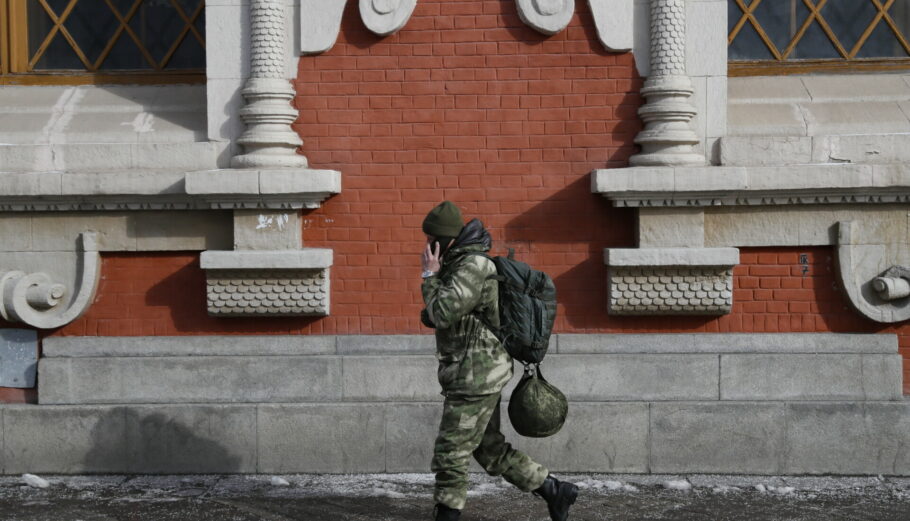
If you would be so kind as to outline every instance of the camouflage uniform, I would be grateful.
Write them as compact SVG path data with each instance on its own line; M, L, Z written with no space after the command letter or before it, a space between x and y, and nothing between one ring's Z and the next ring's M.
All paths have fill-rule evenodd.
M546 469L509 445L500 431L500 392L512 376L514 362L490 330L485 327L477 315L483 316L485 321L496 327L499 323L497 282L487 278L497 272L490 259L472 253L490 251L490 237L478 220L469 223L443 257L441 271L435 276L427 278L421 288L426 307L422 314L423 323L436 328L437 357L439 361L438 376L445 402L431 467L436 474L435 502L460 510L464 507L468 483L468 465L471 454L490 475L500 475L523 491L530 491L539 487L549 473Z

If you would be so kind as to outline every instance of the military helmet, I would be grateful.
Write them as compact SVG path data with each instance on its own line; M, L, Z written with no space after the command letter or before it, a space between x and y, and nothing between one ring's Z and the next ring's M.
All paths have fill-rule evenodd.
M564 394L543 378L538 365L528 364L525 368L525 372L511 396L508 408L508 412L510 420L517 433L523 436L541 438L556 434L564 424L568 411L568 403Z

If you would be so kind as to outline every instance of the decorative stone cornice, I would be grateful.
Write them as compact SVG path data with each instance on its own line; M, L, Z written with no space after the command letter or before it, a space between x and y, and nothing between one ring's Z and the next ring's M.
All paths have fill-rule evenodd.
M618 207L745 206L828 204L877 204L910 202L910 168L899 165L817 164L811 165L741 167L684 167L634 168L597 170L592 173L592 192L602 194Z
M11 212L36 211L127 211L150 210L298 209L319 207L322 201L341 190L341 174L331 170L307 170L303 176L299 171L277 170L218 170L183 173L171 171L156 172L48 173L0 173L0 211Z

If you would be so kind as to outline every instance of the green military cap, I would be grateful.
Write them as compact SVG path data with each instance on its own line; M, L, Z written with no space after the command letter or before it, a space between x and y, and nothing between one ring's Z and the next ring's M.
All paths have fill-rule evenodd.
M424 233L434 237L457 237L460 233L463 227L463 223L461 213L458 207L450 201L443 201L429 212L423 222L422 227Z

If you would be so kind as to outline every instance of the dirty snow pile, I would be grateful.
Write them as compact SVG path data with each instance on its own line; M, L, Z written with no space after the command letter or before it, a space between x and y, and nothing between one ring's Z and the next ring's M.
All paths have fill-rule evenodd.
M46 480L36 475L27 473L22 475L23 481L29 486L35 488L45 489L49 487L50 483Z

